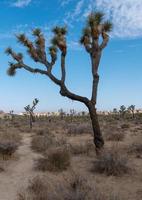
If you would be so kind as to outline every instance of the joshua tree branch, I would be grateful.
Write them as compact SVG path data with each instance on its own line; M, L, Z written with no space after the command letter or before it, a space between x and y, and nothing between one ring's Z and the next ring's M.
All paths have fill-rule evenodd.
M63 84L65 81L66 74L65 67L65 56L62 52L61 55L61 80Z
M39 73L45 75L47 75L47 71L39 69L40 68L33 68L23 63L21 66L21 67L30 72L35 73Z
M86 97L82 97L84 96L77 95L69 91L65 85L66 84L62 84L61 87L60 94L63 96L65 96L73 100L82 102L83 103L86 105L90 104L89 103L89 99Z
M103 50L107 45L109 40L109 36L105 33L102 33L102 36L103 40L99 48L101 49L99 50Z

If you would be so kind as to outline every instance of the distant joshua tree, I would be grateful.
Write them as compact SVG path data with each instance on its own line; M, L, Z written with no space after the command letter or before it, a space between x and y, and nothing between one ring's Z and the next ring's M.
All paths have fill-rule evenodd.
M73 121L73 117L76 115L76 111L74 109L70 109L70 111L71 123Z
M114 108L113 111L114 114L116 115L118 112L116 108Z
M12 109L10 112L9 110L10 117L13 122L14 116L14 111Z
M32 106L28 105L25 107L24 108L26 112L27 112L29 116L29 121L30 127L32 130L33 122L35 122L34 111L36 108L37 103L38 105L39 100L35 98L33 101L33 105Z
M49 53L52 60L48 60L46 52L45 38L40 29L33 30L33 34L36 38L34 42L29 40L25 35L26 34L21 34L17 35L18 41L27 48L27 52L34 61L39 63L45 66L45 69L38 68L34 68L26 64L23 59L23 55L20 53L16 53L10 48L6 49L6 53L12 56L15 62L13 63L9 63L10 66L8 70L8 74L14 76L17 69L24 69L32 73L36 74L36 73L48 76L52 81L60 87L60 94L65 97L67 97L73 100L81 102L86 105L89 111L90 117L91 118L94 135L94 143L96 147L96 151L102 148L104 144L104 141L101 132L98 119L96 108L97 94L99 79L98 69L103 50L107 45L109 41L109 37L108 33L112 30L112 24L108 21L104 21L104 13L100 12L92 12L88 17L86 25L83 31L82 36L80 42L84 47L87 53L89 54L91 62L92 76L93 80L92 85L92 94L91 99L83 96L78 95L70 91L67 87L65 82L66 78L66 73L65 64L67 52L67 46L66 37L67 31L65 27L57 27L53 28L53 37L51 41L51 45L49 48ZM61 78L57 78L53 73L52 70L57 60L57 51L59 50L61 58ZM81 74L81 68L80 71Z
M127 110L131 113L132 113L133 118L135 118L135 105L132 105L128 107Z
M120 108L119 112L122 117L124 117L126 113L126 111L127 111L125 106L123 104L121 107L120 105Z
M61 120L64 118L65 114L65 113L62 108L58 110Z

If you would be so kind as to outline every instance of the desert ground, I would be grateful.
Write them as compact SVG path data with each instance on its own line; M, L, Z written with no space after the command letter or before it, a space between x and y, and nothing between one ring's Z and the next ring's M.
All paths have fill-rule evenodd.
M84 116L80 117L64 117L62 120L60 117L46 118L38 118L34 124L32 130L29 127L28 118L16 117L12 120L8 119L0 119L0 200L142 200L142 115L137 115L134 119L130 116L122 117L114 115L107 116L99 116L99 120L105 143L104 148L100 155L96 155L95 148L93 142L93 134L91 124L89 117Z

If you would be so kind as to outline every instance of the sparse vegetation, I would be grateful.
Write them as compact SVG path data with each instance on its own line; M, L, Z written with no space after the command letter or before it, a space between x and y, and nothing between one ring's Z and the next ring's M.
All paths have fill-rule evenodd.
M128 129L130 126L131 125L125 123L121 125L121 128L124 129Z
M55 146L56 145L56 141L54 135L52 135L52 134L48 132L44 132L44 133L40 131L40 132L37 133L43 133L40 135L34 135L32 139L31 146L32 149L37 152L42 152L40 153L44 152L52 146Z
M118 150L119 149L112 148L109 150L107 150L102 153L97 159L94 163L93 168L94 171L99 173L103 173L107 175L108 176L114 175L115 176L120 176L129 172L128 162L127 157L121 154Z
M125 133L120 130L114 131L116 130L109 130L109 132L107 132L105 136L106 140L111 141L123 141L125 136Z
M46 179L42 177L36 177L31 180L27 189L25 192L22 192L18 194L18 200L41 200L39 199L46 200L72 200L92 200L90 199L97 200L104 200L104 196L99 192L98 192L94 186L92 188L89 184L86 178L84 178L80 175L79 175L72 173L71 176L71 178L67 179L61 181L56 183L52 180L47 178Z
M74 134L72 135L85 134L87 133L92 134L93 133L91 127L91 125L83 123L81 124L75 124L71 123L73 124L69 124L67 129L69 130L67 131L69 135L71 135Z
M12 142L13 143L7 142L2 142L4 143L0 143L0 153L3 157L3 159L7 159L11 157L14 152L15 154L15 150L16 151L18 147L16 143Z
M136 155L141 157L142 151L142 143L138 142L134 142L136 143L131 144L129 149L128 152L131 153L136 154Z
M35 168L43 171L62 171L67 169L70 165L70 155L68 151L66 149L62 148L53 148L55 149L50 149L47 154L46 154L44 158L40 158L37 160L36 160L35 164Z
M90 142L88 142L84 144L78 144L70 145L70 150L72 154L77 155L81 154L85 155L89 155L90 152L94 152L94 147L92 143Z

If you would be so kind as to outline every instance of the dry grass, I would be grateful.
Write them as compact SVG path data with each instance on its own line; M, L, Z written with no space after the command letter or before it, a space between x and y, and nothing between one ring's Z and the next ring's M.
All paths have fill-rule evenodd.
M138 142L134 142L136 143L131 144L128 150L128 153L136 154L137 156L141 156L142 152L142 143Z
M93 200L104 200L103 196L98 192L94 186L92 188L89 184L87 180L87 178L83 178L83 177L76 174L71 174L71 178L69 179L65 179L55 183L55 181L51 180L50 179L46 177L46 179L42 177L36 177L30 181L28 188L25 191L18 194L18 200Z
M67 169L70 165L70 153L66 150L68 149L60 148L53 148L55 149L50 149L47 154L46 154L44 158L39 158L39 159L35 161L35 168L42 171L62 171Z
M68 135L72 135L83 134L92 134L92 128L90 124L82 123L83 124L79 124L71 123L73 124L69 124L68 127L68 132L67 130Z
M100 192L93 184L93 187L87 179L87 177L73 173L71 173L69 177L63 177L65 178L59 181L54 180L47 177L36 177L31 180L30 180L28 188L24 191L19 193L17 196L17 200L119 200L123 198L118 197L120 196L114 194L110 194L109 197L108 197Z
M20 136L19 132L10 132L4 131L6 132L1 132L0 135L0 154L2 159L5 160L10 159L11 157L15 152L20 144L21 140L21 136ZM12 129L11 131L13 131Z
M128 166L128 162L127 157L123 155L120 153L118 148L114 147L112 147L112 148L103 152L102 153L97 159L94 163L93 167L93 171L95 172L107 174L105 175L110 176L112 175L115 176L120 176L129 172L130 168Z
M80 154L85 155L89 155L89 153L93 151L94 153L95 151L95 147L93 143L91 142L85 142L87 143L72 144L70 146L70 152L74 155L82 155Z
M125 123L121 125L121 128L124 129L129 129L130 127L130 125Z
M13 154L14 154L18 147L16 143L12 142L0 142L0 154L2 155L3 159L4 160L9 159L12 155Z
M117 132L113 130L111 130L105 134L105 139L108 141L118 141L116 142L121 141L123 141L125 137L125 135L122 131L121 133L121 130Z
M20 144L22 138L18 131L14 129L15 130L10 129L10 131L6 130L7 131L0 132L0 141L3 142L1 141L8 142L13 142L17 144Z
M46 151L47 149L56 144L55 137L51 134L42 134L44 135L40 134L42 135L37 134L39 135L34 135L32 139L31 146L31 147L35 152L39 152L42 153Z

